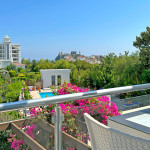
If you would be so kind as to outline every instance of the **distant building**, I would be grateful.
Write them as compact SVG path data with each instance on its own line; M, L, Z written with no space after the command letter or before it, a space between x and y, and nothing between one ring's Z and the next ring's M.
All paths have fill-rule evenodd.
M104 57L101 55L91 55L93 56L98 60L100 60Z
M9 79L10 79L10 76L8 71L6 70L0 70L0 75L1 75L5 76L5 80L6 78Z
M0 68L4 68L11 63L21 63L21 59L20 48L20 44L12 44L10 38L6 35L3 40L3 43L0 43Z
M78 56L77 59L80 60L86 60L86 57L82 55L83 56Z
M67 56L69 56L69 54L67 53L59 52L58 56L54 59L57 61L63 59Z
M16 66L16 68L22 67L21 68L25 69L25 66L27 65L20 63L14 63L12 64Z
M72 56L68 55L70 56L66 55L68 56L64 56L64 58L66 61L70 61L70 57Z
M90 59L86 59L86 63L87 62L91 64L95 64L92 62L94 61Z
M6 70L0 70L0 74L4 74L5 76L6 73L10 73Z
M72 60L68 59L68 61L74 61L75 58L75 61L77 57L81 55L80 52L78 55L76 51L71 51L70 55L69 53L67 53L59 52L58 56L54 59L57 61L61 59L67 59L68 57L72 58L70 57L74 58Z
M73 62L77 60L72 57L70 57L70 61L74 61Z
M43 87L43 89L46 88L48 88L53 85L57 86L60 85L65 81L67 81L68 84L70 81L70 74L71 70L69 69L41 69L40 71L41 75L41 79Z
M58 52L60 53L58 55L55 59L56 61L62 59L66 60L67 61L73 61L80 60L85 61L91 64L99 64L102 62L100 60L104 57L101 55L97 55L85 56L80 54L80 52L78 53L75 51L71 51L70 55L69 53Z
M77 52L75 51L71 51L71 55L75 54L76 56Z
M66 56L63 58L67 61L75 61L77 60L72 57L72 56L68 55L70 56Z

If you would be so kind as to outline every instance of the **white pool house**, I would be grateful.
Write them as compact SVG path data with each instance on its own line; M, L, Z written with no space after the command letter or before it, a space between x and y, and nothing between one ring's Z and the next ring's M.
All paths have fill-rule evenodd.
M42 80L43 89L46 88L48 88L53 85L57 86L60 85L65 81L68 83L70 82L70 71L71 73L70 69L42 69L40 70L41 74L41 82Z

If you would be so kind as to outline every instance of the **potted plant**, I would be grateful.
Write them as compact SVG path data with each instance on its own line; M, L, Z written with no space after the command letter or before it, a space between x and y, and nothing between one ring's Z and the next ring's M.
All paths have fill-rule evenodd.
M32 91L35 91L35 86L33 86Z
M34 85L36 85L38 91L42 90L41 89L41 84L42 83L38 82Z
M94 86L94 90L97 90L96 86L95 88Z
M41 84L40 83L36 83L37 89L39 92L41 89Z
M38 85L37 90L40 91L41 87L39 86Z

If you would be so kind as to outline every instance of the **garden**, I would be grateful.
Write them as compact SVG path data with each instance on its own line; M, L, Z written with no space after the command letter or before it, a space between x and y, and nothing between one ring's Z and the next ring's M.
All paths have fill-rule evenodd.
M90 140L84 120L83 114L85 113L89 113L91 115L96 119L102 123L107 125L107 119L110 117L120 115L120 113L115 103L109 101L109 98L106 96L103 96L99 97L95 97L86 99L82 99L74 101L59 104L61 107L65 119L62 125L63 135L66 134L71 138L75 138L79 141L82 141L79 143L84 143L87 147L88 150L89 148L88 144ZM54 149L54 137L53 132L52 130L50 134L40 126L40 123L48 122L51 127L53 126L51 121L52 117L55 113L54 106L55 108L55 104L51 105L53 104L45 106L30 108L30 120L21 127L22 131L23 131L39 143L46 149ZM61 85L57 91L53 91L54 96L55 95L61 95L75 93L83 92L87 92L89 88L80 88L73 84L69 83L65 83ZM11 133L9 138L7 139L10 144L12 149L17 150L23 149L30 150L31 148L25 144L23 140L17 137L15 134ZM65 138L63 138L63 149L70 150L76 150L77 148L71 143L65 141Z

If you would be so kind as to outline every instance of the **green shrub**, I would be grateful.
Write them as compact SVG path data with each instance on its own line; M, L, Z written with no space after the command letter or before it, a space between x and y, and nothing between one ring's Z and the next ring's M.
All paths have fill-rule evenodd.
M29 89L30 88L26 87L24 89L24 96L25 100L33 99L32 98L32 96L30 94Z
M1 97L0 98L0 103L3 103L3 101Z
M16 75L16 71L10 70L9 73L10 77L15 77Z
M10 137L11 130L7 130L3 131L0 131L0 150L11 150L10 144L11 146L11 144L7 142L7 138L11 138Z
M13 81L14 81L27 80L27 77L16 77L14 78L10 79Z
M6 101L9 102L17 101L19 97L21 91L22 85L23 84L19 81L15 81L15 82L8 85L7 92L5 96Z

